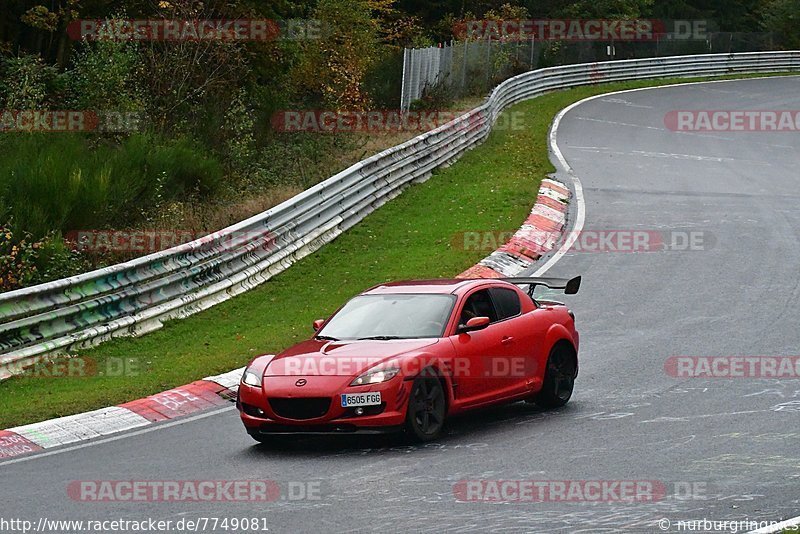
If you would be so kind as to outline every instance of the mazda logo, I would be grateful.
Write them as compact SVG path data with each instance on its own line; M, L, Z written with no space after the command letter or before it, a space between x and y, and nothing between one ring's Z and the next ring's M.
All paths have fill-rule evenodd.
M307 380L305 379L298 379L295 384L297 387L301 387L306 385L307 384Z

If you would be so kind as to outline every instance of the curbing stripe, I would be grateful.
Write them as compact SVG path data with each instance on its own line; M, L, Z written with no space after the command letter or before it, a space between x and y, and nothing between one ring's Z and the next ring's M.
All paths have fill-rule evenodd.
M566 217L565 213L564 213L540 203L535 205L531 213L532 216L537 215L545 218L553 222L563 225L566 221Z
M147 420L125 408L116 406L65 417L9 429L9 431L20 435L44 449L90 439L135 428L149 424Z
M481 264L477 264L463 273L455 277L460 279L481 278L485 278L489 279L494 278L499 278L504 276L490 268L485 266Z
M45 429L48 424L97 413L118 410L118 416L128 423L113 425L113 430L106 429L99 435L118 433L125 430L150 425L151 421L125 408L119 406L6 430L0 430L0 458L24 455L56 445L51 442L41 445L25 437L25 432L32 438L40 426ZM641 88L601 94L586 98L567 107L556 116L549 134L549 147L573 182L577 207L577 215L573 230L556 254L535 272L532 276L543 276L571 247L585 222L585 206L582 185L563 156L557 144L557 132L561 121L568 112L585 102L610 95L647 90L653 88ZM535 214L530 215L518 233L528 232L527 236L552 236L553 240L548 239L542 240L542 246L552 250L559 239L564 225ZM245 368L241 368L219 375L209 377L204 380L222 387L217 393L224 396L237 393L238 381ZM562 182L543 178L537 198L537 206L541 197L547 197L566 203L572 195ZM486 266L479 263L455 278L499 278L503 275ZM800 525L800 517L796 517L769 528L756 530L749 534L770 534L778 529ZM706 83L723 83L727 80L707 82L692 82L666 85L659 88ZM45 456L91 445L83 444L56 451L44 452ZM220 412L218 411L190 416L187 420L205 417ZM551 210L566 213L568 207L564 203L563 210L551 205ZM120 439L125 436L114 436L97 442ZM4 463L13 463L30 459L25 458L20 460L11 460ZM133 434L152 431L148 430L135 430ZM169 427L179 422L171 422L164 425Z
M169 419L168 417L157 410L152 409L146 399L139 399L121 405L132 412L137 414L148 421L148 425L150 423L165 421Z
M243 367L137 400L107 408L0 431L0 458L9 458L122 432L189 415L225 404L235 397L244 368ZM528 268L542 255L552 250L560 237L566 221L566 203L570 193L560 183L550 180L543 180L534 206L529 217L508 243L474 266L458 276L458 278L496 278L516 275Z
M508 253L499 251L495 251L488 257L481 261L482 264L493 269L506 277L512 277L516 276L530 266L532 262Z
M552 179L544 179L542 182L542 188L548 189L557 193L566 198L569 198L570 194L569 189L565 187L562 183Z
M41 450L42 448L24 437L11 431L0 431L0 459L5 458L9 458Z
M218 394L227 389L214 382L210 382L201 380L132 402L126 403L121 406L152 422L158 422L192 414L214 407L225 404L227 400Z
M540 194L537 199L537 203L539 203L550 208L560 212L561 213L566 213L566 206L561 200L554 198L550 195Z
M525 225L532 226L542 231L549 232L555 232L560 233L564 226L564 224L552 220L538 214L531 214L525 222Z
M7 458L28 454L50 448L88 440L190 415L225 404L235 397L244 368L238 368L223 374L211 376L199 381L116 406L0 431L0 458ZM546 178L541 184L534 207L525 222L509 241L478 264L460 274L456 278L486 278L513 277L527 269L539 258L553 249L560 238L565 224L569 192L561 183Z
M202 380L216 383L233 393L237 391L240 380L246 367L242 367L223 374L207 377Z
M530 263L532 263L540 258L542 254L542 247L528 240L515 235L505 244L498 250L521 258L528 261Z
M229 372L198 381L151 396L119 405L84 413L50 420L0 431L0 459L16 457L52 448L88 440L150 425L157 422L166 421L227 404L236 394L243 367Z
M541 184L536 202L529 215L521 227L508 241L478 264L460 274L455 278L489 278L514 277L530 268L535 261L555 248L561 237L566 224L567 202L570 196L569 190L561 183L551 179L544 179Z

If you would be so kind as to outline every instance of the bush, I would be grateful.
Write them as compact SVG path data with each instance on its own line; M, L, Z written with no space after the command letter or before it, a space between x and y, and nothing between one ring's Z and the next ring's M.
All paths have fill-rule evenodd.
M255 115L249 104L248 94L245 89L239 89L225 115L225 128L227 133L226 146L226 154L230 167L240 174L247 175L256 155L255 148L256 143L254 134L255 128Z
M144 134L133 135L118 145L101 144L95 148L90 147L85 137L79 134L43 134L39 135L9 134L0 138L0 220L15 219L18 230L30 234L38 240L52 231L68 232L72 230L105 228L111 226L128 227L144 220L160 209L165 202L175 199L183 200L192 195L203 197L217 191L222 181L222 167L214 158L209 156L193 142L187 139L166 142Z
M371 99L376 109L398 109L401 98L403 67L403 49L387 49L380 58L367 72L364 83L365 90Z
M366 0L319 0L311 17L322 22L324 30L320 38L304 42L300 59L292 69L292 94L302 102L320 103L328 108L352 110L365 109L370 106L370 99L364 88L364 83L368 70L377 58L378 30L375 22L371 17L371 3Z
M762 6L761 17L761 26L767 31L776 33L780 40L783 48L789 50L797 49L800 45L800 30L798 30L798 23L800 23L800 0L769 0Z
M83 42L75 57L73 69L66 73L70 92L70 106L76 109L127 111L139 111L143 108L144 94L139 82L143 71L143 63L135 43L120 41L99 41L94 43Z
M41 240L33 240L29 234L21 233L15 230L13 221L10 221L0 227L0 291L7 291L75 275L88 270L90 265L80 252L69 248L58 233L50 233Z
M432 85L428 85L424 88L420 99L411 102L410 107L410 111L431 111L447 109L453 102L453 94L446 79L437 82Z
M29 284L35 275L35 248L39 244L29 243L24 239L18 239L10 224L0 227L0 291L12 290Z
M39 56L29 55L24 55L17 57L5 58L2 63L2 76L0 76L0 102L5 109L18 110L26 110L43 107L48 99L48 95L54 92L59 80L56 69L46 64Z

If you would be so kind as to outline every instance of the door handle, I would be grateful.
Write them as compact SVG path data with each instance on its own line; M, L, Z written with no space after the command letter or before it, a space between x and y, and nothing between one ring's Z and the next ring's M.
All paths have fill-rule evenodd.
M502 339L501 343L504 345L509 345L513 343L514 339L513 337L508 336L504 336Z

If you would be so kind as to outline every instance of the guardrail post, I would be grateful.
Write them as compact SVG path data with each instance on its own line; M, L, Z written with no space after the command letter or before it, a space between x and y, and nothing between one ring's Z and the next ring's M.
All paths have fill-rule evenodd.
M267 211L191 243L70 278L0 294L0 364L25 366L44 356L69 350L73 347L93 345L119 335L140 334L160 327L165 320L186 317L250 289L332 240L410 184L427 178L435 168L450 162L484 140L497 115L512 103L557 89L589 84L598 81L592 72L605 74L603 79L630 80L646 75L685 76L710 73L797 70L800 51L662 57L571 65L527 72L498 84L483 104L468 113L485 115L487 121L469 121L466 127L436 129L360 162ZM401 108L407 108L427 81L440 72L442 51L405 49ZM462 83L466 88L469 44L464 41ZM492 38L486 42L487 81L491 80ZM531 66L534 62L535 39L531 39ZM480 64L483 52L477 47L476 64ZM433 66L433 53L439 61Z

